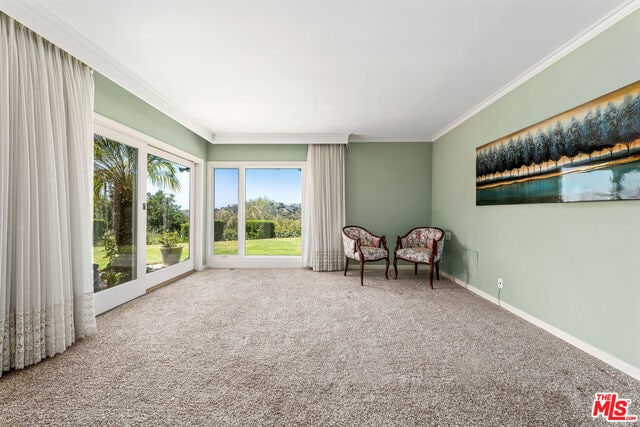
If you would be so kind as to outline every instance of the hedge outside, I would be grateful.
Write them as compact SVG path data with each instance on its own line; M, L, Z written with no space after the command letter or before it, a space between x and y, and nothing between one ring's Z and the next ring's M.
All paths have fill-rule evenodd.
M264 220L247 220L245 230L246 228L246 238L250 240L261 239L268 239L275 238L275 230L276 224L274 221Z
M223 235L224 227L226 223L225 221L217 220L215 221L214 222L214 241L222 241L223 239Z
M100 241L106 230L106 222L104 219L94 218L93 221L93 242L94 246L99 244Z

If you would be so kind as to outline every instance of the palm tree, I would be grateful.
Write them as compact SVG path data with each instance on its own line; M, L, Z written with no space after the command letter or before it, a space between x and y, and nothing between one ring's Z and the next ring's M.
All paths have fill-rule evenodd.
M122 144L99 135L94 135L94 206L102 198L107 198L111 203L113 232L118 247L133 244L133 203L136 196L137 152L135 148ZM147 171L148 181L157 187L176 191L180 191L180 183L177 177L175 164L165 159L149 154L147 161Z

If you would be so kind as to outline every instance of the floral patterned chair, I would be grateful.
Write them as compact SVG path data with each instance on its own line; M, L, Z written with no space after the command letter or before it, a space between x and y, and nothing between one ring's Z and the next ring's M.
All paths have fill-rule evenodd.
M397 237L396 247L394 251L394 264L395 278L397 279L398 272L397 267L397 262L399 259L414 263L414 274L417 274L417 270L418 264L427 264L430 268L430 286L433 290L433 271L435 266L437 278L439 281L439 263L441 259L444 243L444 231L436 227L417 227L408 232L406 235Z
M360 265L360 280L362 286L363 284L363 277L364 263L371 261L386 260L385 276L388 280L389 258L389 252L386 243L386 237L375 235L363 227L355 226L347 226L342 229L342 234L345 256L345 266L344 275L346 276L348 267L349 259L353 259L359 261Z

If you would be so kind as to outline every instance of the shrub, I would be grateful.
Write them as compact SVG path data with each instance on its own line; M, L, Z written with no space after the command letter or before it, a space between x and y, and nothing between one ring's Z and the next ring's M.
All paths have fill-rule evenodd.
M284 238L301 237L301 223L300 219L283 219L281 218L276 225L275 232L275 237L280 238Z
M154 230L149 230L151 231L147 231L146 238L146 244L149 245L155 245L159 244L159 234L158 232Z
M123 281L123 274L124 273L111 270L107 271L104 271L101 275L101 277L104 283L109 287L115 286L119 284Z
M159 242L162 248L174 248L179 246L178 243L178 234L175 232L163 232L159 237Z
M103 219L98 218L94 218L93 221L93 242L94 246L98 245L101 240L106 229L106 221Z
M238 239L237 230L234 228L225 228L223 232L223 238L220 240L227 241L237 241Z
M246 220L246 238L250 240L259 239L269 239L275 237L275 227L276 225L274 221L262 220Z
M221 220L215 220L214 223L214 241L216 241L229 240L223 238L224 230L226 222ZM237 240L237 235L236 238Z
M109 265L111 262L119 253L119 249L116 243L115 239L115 235L113 230L107 230L103 235L100 242L104 248L105 257L109 260Z
M186 222L180 224L180 238L181 242L188 242L189 238L189 224L190 223Z

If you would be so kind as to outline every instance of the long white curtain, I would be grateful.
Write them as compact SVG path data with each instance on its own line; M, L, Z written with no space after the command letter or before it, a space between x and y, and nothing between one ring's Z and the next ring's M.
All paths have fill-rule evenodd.
M342 269L344 264L344 256L341 233L345 220L344 193L344 168L345 146L341 144L323 145L310 145L308 146L307 163L307 168L305 173L303 231L303 267L310 267L315 271L334 271Z
M93 78L88 67L4 14L0 12L0 351L2 370L20 369L62 352L76 340L95 333L91 261L92 164Z

